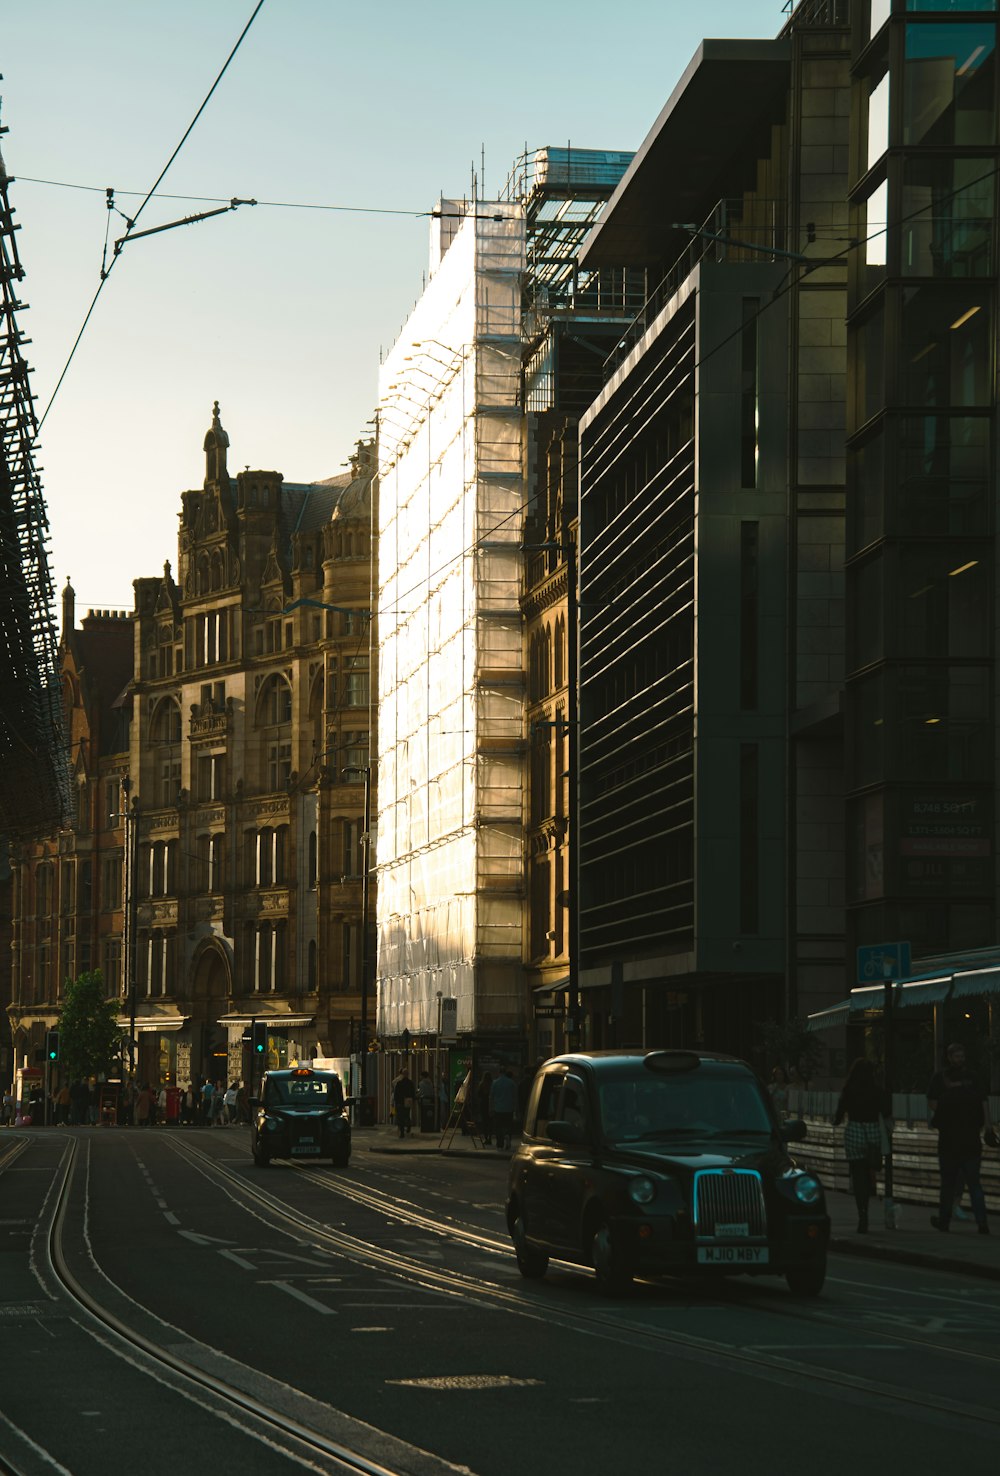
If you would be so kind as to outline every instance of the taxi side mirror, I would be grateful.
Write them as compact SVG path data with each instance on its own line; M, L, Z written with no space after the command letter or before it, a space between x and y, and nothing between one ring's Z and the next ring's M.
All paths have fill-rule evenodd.
M580 1125L563 1120L550 1120L547 1129L549 1139L554 1142L569 1145L582 1145L588 1141L587 1135L584 1128Z
M783 1124L781 1130L781 1139L786 1142L796 1142L804 1140L807 1136L807 1125L802 1119L794 1119Z

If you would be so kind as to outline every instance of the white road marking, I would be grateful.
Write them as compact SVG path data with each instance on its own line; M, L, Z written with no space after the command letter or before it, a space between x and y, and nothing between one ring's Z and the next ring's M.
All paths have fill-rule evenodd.
M238 1266L244 1269L255 1270L257 1269L254 1263L245 1259L234 1252L226 1249L217 1252L220 1256L229 1260Z
M317 1301L289 1283L278 1280L272 1280L259 1283L265 1285L273 1285L314 1310L324 1315L338 1315L335 1309Z
M167 1221L169 1223L176 1226L180 1224L178 1217L170 1211L164 1211L164 1217Z
M188 1230L182 1230L178 1232L183 1238L187 1239L196 1244L203 1245L232 1245L233 1242L218 1238L204 1235Z

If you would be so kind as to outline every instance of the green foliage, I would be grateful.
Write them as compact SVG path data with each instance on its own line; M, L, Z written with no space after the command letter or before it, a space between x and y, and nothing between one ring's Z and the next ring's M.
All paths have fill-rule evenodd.
M61 1068L70 1079L80 1079L107 1074L119 1051L121 1032L117 1024L118 1001L106 999L103 977L100 969L82 973L75 981L66 981L63 1009L59 1020Z
M780 1021L773 1019L762 1022L757 1027L758 1040L768 1068L779 1065L784 1068L794 1086L794 1072L807 1084L816 1073L823 1060L823 1044L816 1033L807 1030L805 1021L799 1016Z

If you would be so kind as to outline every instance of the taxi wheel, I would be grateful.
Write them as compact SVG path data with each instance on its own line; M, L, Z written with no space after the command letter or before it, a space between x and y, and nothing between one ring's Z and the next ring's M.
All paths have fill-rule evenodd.
M519 1217L514 1223L512 1230L517 1265L521 1275L527 1279L540 1279L545 1276L549 1263L549 1257L547 1253L530 1245L527 1241L522 1221Z
M334 1168L344 1168L348 1167L350 1155L349 1153L339 1153L331 1157L331 1166Z
M796 1297L815 1297L819 1295L823 1288L826 1272L826 1262L825 1257L821 1262L809 1267L786 1272L786 1280L791 1294Z
M615 1242L610 1225L602 1218L592 1224L590 1244L590 1262L594 1269L596 1283L599 1290L607 1294L620 1294L626 1291L632 1283L634 1273L632 1267Z

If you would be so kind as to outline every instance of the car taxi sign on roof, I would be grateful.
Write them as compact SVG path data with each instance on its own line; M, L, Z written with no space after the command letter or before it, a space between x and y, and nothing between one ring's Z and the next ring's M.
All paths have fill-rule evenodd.
M700 1063L700 1058L695 1052L680 1050L662 1050L648 1053L644 1058L643 1063L647 1069L660 1072L684 1072L696 1069Z

